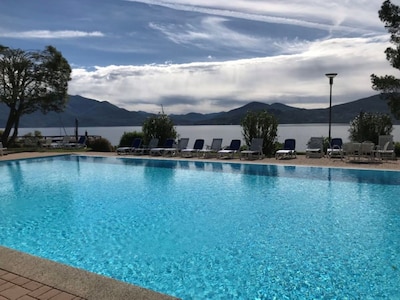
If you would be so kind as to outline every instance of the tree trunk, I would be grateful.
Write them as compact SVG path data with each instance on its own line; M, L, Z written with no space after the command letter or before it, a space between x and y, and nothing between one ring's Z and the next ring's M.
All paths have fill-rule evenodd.
M10 133L12 128L14 128L16 121L19 120L18 113L15 107L11 107L5 129L4 130L2 136L2 142L4 147L6 147L8 146L10 141L9 140Z
M8 142L11 144L13 144L13 143L16 139L18 135L18 131L20 116L22 114L18 113L17 112L14 124L14 128L13 133L11 137Z

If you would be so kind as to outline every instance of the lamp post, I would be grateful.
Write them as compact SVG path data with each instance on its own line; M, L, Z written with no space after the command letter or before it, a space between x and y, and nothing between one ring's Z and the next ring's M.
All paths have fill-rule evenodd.
M329 108L329 127L328 140L330 144L331 142L331 130L332 112L332 93L333 79L336 75L337 77L337 73L326 73L325 75L329 78L330 90Z

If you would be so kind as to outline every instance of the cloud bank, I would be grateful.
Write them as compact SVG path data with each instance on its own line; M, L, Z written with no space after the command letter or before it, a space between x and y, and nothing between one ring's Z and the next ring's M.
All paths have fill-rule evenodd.
M138 66L116 66L98 67L91 71L84 69L74 69L70 86L70 93L83 95L87 97L102 100L114 99L113 103L130 110L142 110L152 112L159 112L161 104L168 113L179 113L195 111L205 113L221 111L240 106L251 101L261 101L269 103L280 102L293 106L309 108L314 107L328 107L328 80L323 74L331 72L339 73L334 82L334 100L335 104L351 101L376 93L371 89L370 74L385 74L393 72L385 59L383 52L388 45L387 36L370 38L344 38L313 42L302 46L303 53L219 62L208 62L181 64L158 64Z

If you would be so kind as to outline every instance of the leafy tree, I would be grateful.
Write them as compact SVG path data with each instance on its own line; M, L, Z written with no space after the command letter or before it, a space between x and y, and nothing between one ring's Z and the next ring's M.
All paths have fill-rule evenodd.
M379 135L390 135L393 129L393 125L390 116L386 114L372 113L368 113L362 112L351 121L349 130L350 134L349 140L359 142L370 141L378 145L379 141Z
M2 142L6 145L15 140L18 134L19 123L21 116L39 110L45 113L52 111L60 112L64 109L67 99L68 82L70 78L71 69L67 61L57 49L49 45L42 51L24 51L20 49L13 49L0 46L0 101L6 104L10 110L6 124L2 136ZM12 128L14 130L11 138L10 135Z
M386 58L395 69L400 69L400 7L396 5L392 4L390 0L383 1L383 3L379 12L379 17L390 34L390 41L396 47L389 47L385 50ZM399 79L392 75L379 76L371 74L372 88L377 91L380 91L383 98L386 99L391 110L396 119L400 119L400 79Z
M168 138L172 138L177 139L177 133L171 118L162 112L157 115L152 116L145 120L142 126L142 130L144 138L144 142L147 144L152 138L158 138L161 145L163 145Z
M249 147L253 138L263 138L263 153L266 155L272 155L275 151L275 145L277 133L278 123L277 119L266 111L252 112L251 111L246 113L244 117L241 121L242 133L246 143Z

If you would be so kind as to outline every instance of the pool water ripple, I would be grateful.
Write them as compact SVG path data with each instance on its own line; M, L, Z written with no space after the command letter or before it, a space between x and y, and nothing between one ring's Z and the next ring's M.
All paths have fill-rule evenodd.
M400 204L396 197L400 192L400 172L351 170L303 167L257 166L234 163L195 162L183 161L160 161L140 159L95 158L70 155L62 157L9 162L0 164L0 243L5 246L186 299L396 299L400 293Z

